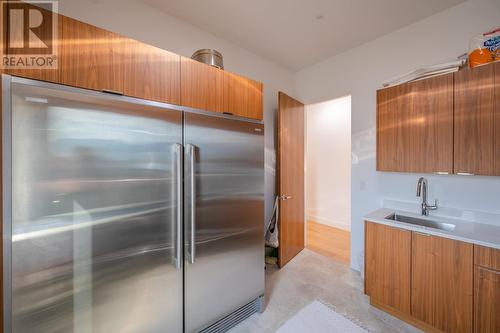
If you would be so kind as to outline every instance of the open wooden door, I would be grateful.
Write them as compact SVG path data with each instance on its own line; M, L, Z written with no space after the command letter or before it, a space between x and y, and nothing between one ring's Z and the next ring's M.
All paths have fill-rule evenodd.
M305 229L304 195L304 104L279 91L278 129L277 162L277 192L280 199L279 230L279 254L278 263L280 267L284 266L295 256L304 249L304 227Z

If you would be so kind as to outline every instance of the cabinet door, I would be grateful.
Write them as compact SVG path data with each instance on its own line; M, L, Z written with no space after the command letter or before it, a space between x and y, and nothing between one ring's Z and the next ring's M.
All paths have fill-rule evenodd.
M372 299L383 304L408 314L410 313L410 263L411 233L412 232L366 221L365 230L365 292Z
M262 120L263 115L262 92L262 83L228 72L224 72L223 108L223 112L245 117Z
M122 38L115 34L88 24L61 15L59 18L59 24L61 28L60 42L61 44L59 61L60 83L72 86L96 90L107 90L123 92L123 47Z
M380 90L377 93L377 171L405 171L405 167L411 161L405 161L405 147L409 147L409 137L406 135L408 126L405 120L405 114L411 111L412 103L409 84L404 84Z
M453 154L453 75L450 74L384 89L377 92L377 170L382 171L416 172L432 173L437 172L452 172Z
M129 40L126 42L124 94L129 96L168 103L175 104L180 104L180 56L134 40Z
M500 271L500 250L492 248L476 245L474 245L474 264L480 266L494 270Z
M223 112L223 71L217 68L183 57L181 57L181 104L184 106L215 112Z
M475 267L474 286L474 333L495 333L500 332L500 272L499 272L477 266Z
M473 244L412 232L412 249L411 312L412 316L442 331L456 333L472 331L472 310L473 294L472 290L473 278Z
M453 80L453 75L449 74L423 80L417 81L412 84L413 110L408 120L410 129L408 133L410 145L408 148L410 164L405 167L409 172L418 172L429 173L442 172L453 173L453 89L454 85Z
M454 160L454 173L467 173L481 175L494 175L494 76L494 65L486 65L471 69L461 70L455 74L455 121Z
M97 29L96 34L95 46L97 79L99 90L106 90L124 93L125 48L127 39L117 34L101 29Z
M95 40L97 35L97 27L63 16L59 16L59 22L61 29L60 41L61 45L59 59L60 79L60 83L72 86L97 90L99 89L97 70L97 57Z

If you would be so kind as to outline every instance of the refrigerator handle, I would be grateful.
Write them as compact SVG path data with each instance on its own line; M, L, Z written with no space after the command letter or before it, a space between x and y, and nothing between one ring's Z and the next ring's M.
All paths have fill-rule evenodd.
M182 219L182 166L182 145L177 143L176 143L174 147L175 153L175 167L176 171L175 178L175 189L176 201L175 205L176 216L175 247L175 265L176 269L181 269L182 257Z
M190 228L189 263L193 265L195 261L196 243L195 245L196 223L196 187L195 170L196 148L193 144L187 144L188 149L190 158L190 175L189 173L190 181Z

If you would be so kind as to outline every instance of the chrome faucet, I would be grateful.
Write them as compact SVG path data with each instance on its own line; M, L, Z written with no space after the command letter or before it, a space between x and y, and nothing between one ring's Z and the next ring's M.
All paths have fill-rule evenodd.
M427 181L424 177L420 177L417 184L417 189L416 196L418 197L422 197L421 210L421 214L428 217L430 209L431 210L435 210L438 208L437 205L437 201L436 199L434 205L428 205L427 200Z

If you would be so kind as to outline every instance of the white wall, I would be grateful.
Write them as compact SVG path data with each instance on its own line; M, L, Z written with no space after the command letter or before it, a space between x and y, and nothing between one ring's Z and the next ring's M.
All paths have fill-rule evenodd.
M350 231L351 203L351 97L347 96L333 100L306 106L306 210L307 220L316 222Z
M214 48L223 53L225 69L238 73L264 83L264 111L266 154L265 160L266 166L265 182L266 186L266 221L272 212L272 206L274 202L275 178L275 137L274 130L277 105L277 92L280 90L294 96L294 73L281 66L256 55L236 45L221 39L173 17L165 14L135 0L59 0L59 12L63 14L114 32L130 37L184 56L190 57L195 50L203 48Z
M402 29L305 69L295 75L282 67L212 35L133 0L60 0L61 13L151 44L185 56L190 56L194 50L201 48L216 48L223 52L226 69L251 77L264 83L264 102L266 131L266 218L270 215L274 192L274 127L277 91L281 90L309 104L329 100L350 94L352 98L352 151L353 157L351 190L352 246L351 265L357 270L357 254L363 250L363 215L394 198L417 205L414 189L418 175L379 173L375 172L375 92L385 79L421 66L447 61L466 51L471 37L500 24L500 0L471 0ZM437 176L429 175L431 198L438 197L442 206L456 207L455 213L473 218L496 215L478 214L476 210L499 214L500 178L479 177ZM499 223L500 219L489 222Z
M471 0L409 26L298 72L296 78L296 88L299 98L307 104L331 99L350 94L352 99L352 219L351 266L358 270L358 255L363 249L364 230L363 225L363 215L383 205L391 203L390 199L408 202L416 212L418 207L415 189L418 174L379 173L375 171L375 139L376 91L384 80L418 67L452 60L467 50L470 38L478 34L500 25L500 0ZM428 175L430 190L430 199L439 198L441 207L450 207L442 210L474 220L490 217L486 222L500 224L500 219L496 214L500 214L500 177L472 177ZM482 214L477 211L487 212Z

